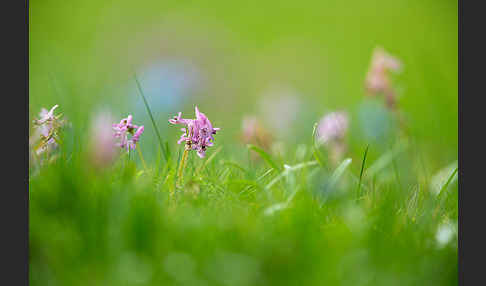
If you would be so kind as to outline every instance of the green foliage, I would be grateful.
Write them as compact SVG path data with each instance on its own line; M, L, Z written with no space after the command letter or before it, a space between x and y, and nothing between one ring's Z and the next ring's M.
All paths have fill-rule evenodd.
M315 160L285 167L283 172L268 171L266 162L253 163L255 177L239 165L214 155L201 162L200 167L186 172L186 184L181 188L174 188L176 178L172 172L176 168L168 166L162 170L142 170L123 156L111 169L100 172L93 171L81 155L69 161L59 160L43 167L30 180L30 281L33 286L47 283L77 285L187 285L318 285L327 284L350 285L388 285L399 279L403 285L415 285L427 282L436 285L453 285L457 283L457 231L444 245L437 242L438 230L445 222L457 228L457 185L441 199L418 182L402 190L379 173L372 176L361 176L362 192L360 199L356 200L359 173L353 173L351 159L346 159L334 170L323 169Z

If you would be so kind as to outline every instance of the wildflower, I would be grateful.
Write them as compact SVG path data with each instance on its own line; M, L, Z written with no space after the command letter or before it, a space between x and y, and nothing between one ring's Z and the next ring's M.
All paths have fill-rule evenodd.
M322 143L327 143L330 141L342 141L342 140L346 134L348 127L348 117L347 113L339 111L340 112L334 112L330 113L322 118L319 123L317 129L317 134L318 140Z
M320 144L324 144L330 153L330 158L333 163L338 163L341 159L347 148L344 140L348 129L349 121L347 113L342 111L330 113L322 118L318 124L316 132L316 138Z
M35 130L34 133L29 140L34 147L34 150L38 156L39 155L44 152L57 148L59 139L59 131L61 127L65 124L65 121L60 119L62 116L62 114L55 116L54 112L58 105L54 105L48 112L46 108L42 108L39 114L39 119L34 119L33 122Z
M391 108L395 107L396 95L391 83L389 76L390 71L396 72L400 70L402 65L400 61L396 58L387 53L386 51L379 47L374 50L372 58L371 65L366 77L365 82L365 86L368 91L370 95L375 95L384 94L386 100L387 106Z
M183 133L177 143L180 144L185 141L186 150L197 150L197 155L201 158L205 157L205 152L207 148L213 145L214 137L213 137L220 128L214 128L208 118L201 112L200 113L196 105L195 109L196 119L185 119L181 118L182 113L180 111L173 119L169 119L169 123L174 124L181 124L186 125L186 128L182 128Z
M133 119L132 115L128 115L128 117L121 120L119 124L113 124L112 127L115 132L113 136L121 141L115 145L121 148L125 148L127 151L136 149L136 143L140 140L140 136L144 130L144 126L138 126L131 123ZM130 134L132 138L128 139L128 134Z
M112 118L110 114L106 113L100 113L92 120L89 141L89 152L90 160L95 166L100 167L106 166L110 164L114 161L116 155L115 144L115 139L112 133Z
M241 138L244 143L247 144L249 143L257 145L265 149L269 149L271 144L272 139L270 134L263 126L258 119L254 116L245 116L242 121L242 133Z

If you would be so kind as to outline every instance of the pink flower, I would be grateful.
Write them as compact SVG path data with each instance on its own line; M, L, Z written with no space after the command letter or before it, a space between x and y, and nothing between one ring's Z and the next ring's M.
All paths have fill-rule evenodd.
M199 157L202 158L205 156L205 152L207 148L213 145L214 138L213 135L221 128L214 128L208 118L204 114L200 112L197 107L195 107L196 119L185 119L181 118L182 113L180 111L173 119L169 119L169 123L174 124L179 124L186 125L186 128L182 128L183 133L177 143L180 144L184 141L186 144L186 148L196 150Z
M122 148L126 148L127 151L136 149L136 143L140 140L140 136L144 130L144 126L138 126L131 123L133 119L132 115L128 115L128 117L121 120L119 124L114 124L112 125L114 132L114 138L118 139L121 141L115 145ZM130 139L128 138L128 134L132 135Z
M248 144L249 143L257 145L265 149L265 150L269 150L272 142L272 138L270 134L264 127L258 119L257 117L253 116L245 116L242 121L242 131L241 138L244 144Z
M48 112L46 108L42 108L39 114L39 119L33 120L35 130L33 135L31 136L30 141L34 146L34 149L37 155L49 150L55 149L58 145L56 141L57 141L58 137L58 133L60 129L65 123L65 121L60 119L62 115L54 116L54 110L59 106L55 104Z
M391 81L389 77L389 71L397 72L401 69L402 63L396 58L387 53L386 51L379 47L376 47L374 51L371 63L371 65L365 80L365 85L366 89L370 92L370 95L384 94L389 107L394 107L395 103L395 99L396 95L391 85Z
M318 124L316 132L316 136L319 142L325 146L327 150L328 149L331 162L333 165L337 165L340 161L345 153L347 148L346 143L344 139L349 127L349 121L348 116L346 112L339 111L330 113L322 118Z
M348 116L346 112L339 111L330 113L322 118L319 123L317 129L317 139L322 143L327 143L331 141L341 141L347 133L349 121Z
M89 158L92 164L97 167L104 167L110 165L114 160L116 156L116 152L115 139L112 133L112 123L113 121L111 115L108 113L104 112L98 114L92 119L88 146L89 148Z
M140 140L140 136L143 132L144 130L144 126L140 126L132 137L129 141L130 147L131 149L135 149L136 145L136 143Z

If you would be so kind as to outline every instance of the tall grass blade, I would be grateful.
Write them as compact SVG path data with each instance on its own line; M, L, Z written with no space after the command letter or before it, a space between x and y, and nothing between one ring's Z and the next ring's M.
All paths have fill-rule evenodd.
M438 197L439 199L444 192L445 194L445 191L449 185L452 181L456 174L458 170L458 167L456 167L449 177L445 184L441 187L440 191L439 192Z
M248 173L248 172L245 168L234 162L230 161L221 161L221 164L224 166L230 166L235 168L239 170L245 174L246 176Z
M272 168L266 171L266 172L256 179L256 181L260 181L269 175L274 169Z
M357 198L359 198L360 194L362 179L364 171L365 164L367 156L367 155L369 148L369 144L366 148L363 158L361 168L359 179L357 193Z
M441 169L434 174L433 175L430 180L429 187L432 192L437 196L439 196L439 195L448 181L448 180L454 172L458 167L457 161L454 161ZM449 184L453 182L453 181L458 177L454 175L449 183Z
M316 132L318 124L319 123L315 123L313 127L312 138L313 152L313 156L322 168L324 166L324 164L321 158L322 158L322 155L320 151L319 150L319 146L317 145L315 140L316 136Z
M264 215L268 216L272 215L276 212L287 208L288 206L288 202L283 202L285 203L277 203L272 205L268 207L264 210Z
M335 170L325 185L323 189L321 194L321 198L320 207L325 203L335 190L335 187L344 173L347 168L351 164L352 160L351 158L346 158Z
M170 150L167 142L165 143L165 147L163 142L156 124L149 106L147 101L145 97L139 81L137 77L136 73L134 73L134 78L136 82L138 90L142 98L152 123L154 129L156 133L159 143L159 144L164 156L164 158L168 163L170 155Z
M196 172L198 174L207 166L222 149L222 146L220 146L209 156L207 160L205 160L203 164L200 166Z
M399 187L399 190L402 191L403 189L400 178L396 161L394 157L392 157L392 161L393 169L396 180Z
M281 169L274 161L269 154L259 147L251 144L248 144L247 147L250 150L254 151L258 154L260 155L260 156L267 164L273 168L278 171L282 171L282 167Z
M351 158L348 158L344 160L343 161L336 169L331 176L330 180L329 178L328 188L331 189L335 186L344 173L344 172L348 167L351 164L352 160Z
M404 142L401 142L395 146L392 150L388 151L379 158L366 170L368 170L368 174L371 178L372 177L377 174L392 162L394 157L401 153L402 152L408 147L408 143Z
M302 163L292 166L287 166L283 172L272 180L272 181L264 188L268 190L269 189L282 178L287 176L292 172L306 167L311 166L318 164L316 161L311 161Z
M315 161L309 161L311 162L306 162L292 166L287 166L286 164L286 168L285 171L278 176L264 188L268 190L273 184L274 184L283 177L284 177L288 176L291 172L310 166L316 165L319 163ZM272 215L277 211L279 211L288 208L288 207L290 203L297 193L299 189L294 187L294 191L290 194L285 202L277 203L273 204L265 209L264 214L265 215L270 216L268 215ZM313 169L316 170L318 169Z

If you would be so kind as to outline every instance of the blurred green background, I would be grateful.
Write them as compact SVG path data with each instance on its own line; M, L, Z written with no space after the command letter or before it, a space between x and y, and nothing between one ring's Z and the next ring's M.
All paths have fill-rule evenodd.
M37 117L41 107L49 108L56 104L71 124L67 137L67 160L51 165L30 180L30 281L34 285L320 285L324 282L334 285L457 285L457 246L435 247L437 232L448 238L449 228L436 232L445 217L457 225L457 192L448 193L438 205L427 189L433 175L458 159L458 130L458 30L457 1L424 0L370 1L124 1L48 1L29 1L29 114L31 119ZM378 101L365 97L364 82L373 51L378 45L403 62L403 71L392 78L399 95L399 106L409 128L411 151L396 158L395 169L387 168L385 178L378 179L379 192L355 204L349 196L331 200L321 209L304 193L314 188L304 171L277 190L273 202L262 193L241 193L243 186L263 174L263 163L253 170L245 146L239 139L243 116L258 115L276 138L285 144L287 154L281 163L296 164L298 147L311 142L313 124L329 111L346 110L350 116L349 153L353 174L358 174L364 150L370 144L369 165L395 145L391 116ZM102 110L109 111L118 120L132 113L135 124L146 125L140 147L148 164L159 167L158 146L154 131L135 85L134 72L138 76L164 140L168 140L174 155L182 148L175 143L180 133L179 128L169 126L167 119L182 111L184 117L192 118L195 104L210 118L214 126L222 128L208 154L223 146L220 157L247 167L252 175L240 177L213 162L204 176L205 183L193 183L200 199L183 195L174 210L167 203L167 193L156 175L138 180L124 178L126 170L100 175L82 168L80 151L85 150L92 117ZM263 208L286 197L294 189L300 191L293 208L277 217L262 216ZM390 179L397 168L402 186ZM370 178L365 184L374 189L375 181ZM290 100L282 106L278 99L282 96ZM354 189L349 179L345 188Z
M278 88L296 95L302 103L291 132L295 134L298 142L307 142L313 124L326 112L338 109L351 112L351 125L359 127L360 118L357 111L364 100L363 82L370 63L373 48L380 45L403 62L403 72L395 77L400 96L399 103L409 123L412 134L426 158L426 165L431 171L457 159L457 37L457 1L407 1L356 1L351 3L339 1L246 1L240 2L218 1L31 1L30 6L29 70L30 84L29 113L35 117L42 106L47 107L57 104L77 128L83 128L92 114L101 108L108 109L119 119L131 113L146 126L146 137L154 138L154 133L134 85L133 71L137 71L165 139L174 137L165 120L180 111L187 116L193 114L193 106L198 105L219 126L225 130L217 139L230 144L240 130L243 115L261 113L258 102L262 94ZM351 148L363 150L359 132L351 137ZM152 152L155 148L143 147L144 152Z

